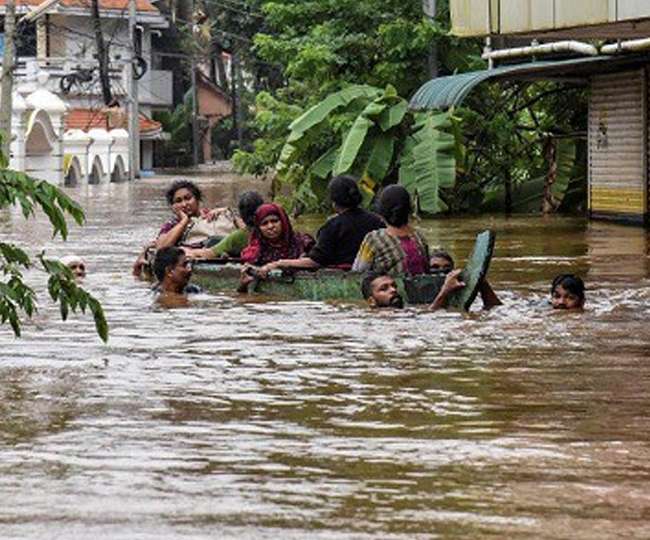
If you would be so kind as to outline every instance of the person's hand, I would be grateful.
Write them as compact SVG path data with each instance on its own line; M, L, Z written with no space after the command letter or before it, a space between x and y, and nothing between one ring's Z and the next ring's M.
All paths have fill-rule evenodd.
M188 215L183 210L180 206L173 206L172 208L176 216L180 223L187 225L190 219Z
M248 229L247 228L246 224L240 216L236 215L235 214L233 221L237 229L244 230Z
M200 211L201 215L206 221L211 222L215 220L222 214L230 212L230 208L224 207L222 208L218 208L210 209L204 208Z
M259 276L265 279L268 277L269 272L277 268L278 268L278 266L276 262L271 262L263 266L258 269Z
M446 277L442 287L442 291L447 295L465 287L465 283L460 280L461 269L457 269L450 272Z

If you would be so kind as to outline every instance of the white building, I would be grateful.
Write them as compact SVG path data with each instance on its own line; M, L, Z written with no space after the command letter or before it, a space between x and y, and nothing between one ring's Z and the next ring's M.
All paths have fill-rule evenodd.
M63 0L38 21L21 27L17 43L18 61L14 85L11 156L10 166L57 184L96 183L125 180L128 172L128 136L126 130L127 83L131 67L127 62L131 54L128 30L128 0L100 0L100 16L104 37L109 49L109 68L111 88L117 107L105 108L102 99L94 33L89 3L81 3L77 0ZM172 108L172 71L153 70L152 35L167 27L167 21L149 0L137 0L137 38L136 51L146 62L146 70L139 83L141 169L150 169L153 164L153 145L163 136L160 124L150 119L152 111ZM17 6L18 18L38 4L40 0L25 0ZM0 0L0 15L5 11L4 0Z

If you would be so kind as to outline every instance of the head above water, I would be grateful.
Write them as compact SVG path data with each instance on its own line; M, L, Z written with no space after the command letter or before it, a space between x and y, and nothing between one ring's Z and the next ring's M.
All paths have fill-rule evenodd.
M239 199L238 207L241 218L248 227L253 228L255 224L255 214L257 210L264 202L263 197L258 192L252 191L247 191L242 194Z
M363 297L372 308L384 308L388 307L397 308L403 308L404 304L403 300L398 291L396 282L394 278L388 275L371 272L365 275L361 283L361 289Z
M356 181L353 177L346 175L341 175L333 178L329 183L328 187L331 201L338 210L345 210L357 208L362 203L362 196L360 192Z
M408 192L404 187L397 185L392 185L385 188L382 192L379 202L379 213L386 221L390 226L397 227L401 227L408 224L410 215L412 212L411 198Z
M430 270L436 272L442 271L447 272L453 270L455 266L455 262L451 256L447 251L443 250L434 250L430 255Z
M86 277L86 267L85 263L81 257L74 255L69 255L61 258L60 262L69 268L72 272L76 280L80 280Z
M181 292L185 287L189 281L192 273L190 261L186 257L185 252L180 248L174 246L161 249L157 251L153 266L154 273L164 291L171 290L177 292Z
M176 195L179 190L187 190L196 200L198 204L202 199L202 193L198 186L192 182L188 180L183 179L179 179L172 184L168 189L166 193L166 199L169 205L173 206L175 202Z
M554 309L580 309L584 306L585 298L585 286L583 280L579 277L572 274L560 274L554 278L551 287L551 302Z

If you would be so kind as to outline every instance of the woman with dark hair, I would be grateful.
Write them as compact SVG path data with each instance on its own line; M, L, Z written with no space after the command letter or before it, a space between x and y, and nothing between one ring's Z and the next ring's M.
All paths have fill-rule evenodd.
M337 176L331 180L328 187L331 201L336 214L327 221L319 230L317 234L317 242L307 255L298 259L282 259L268 264L261 269L262 274L276 268L314 269L321 267L334 267L344 269L350 269L360 245L363 239L368 232L385 227L383 220L377 215L359 207L362 201L362 197L355 179L350 176Z
M228 235L215 245L207 248L191 249L185 249L187 256L192 259L206 259L206 260L229 256L234 257L238 257L243 249L248 245L250 233L254 227L255 212L264 202L262 196L258 193L254 191L248 191L243 193L240 197L238 205L239 215L235 219L239 228Z
M211 210L201 208L202 193L196 184L187 180L179 180L174 182L166 192L166 198L175 216L163 225L160 230L155 245L156 249L178 245L182 245L195 248L208 246L217 242L237 228L234 214L227 208L223 208Z
M554 309L583 309L585 300L585 286L583 280L579 277L572 274L562 274L555 277L551 286L551 303Z
M379 201L379 213L386 220L387 228L368 233L361 244L352 268L353 271L363 272L370 271L378 273L393 275L404 274L415 275L429 272L429 248L425 238L408 223L412 210L410 195L404 187L397 185L392 185L384 188Z
M286 212L279 204L267 203L258 207L255 213L253 230L248 244L241 252L242 261L251 265L262 266L268 263L282 259L297 259L310 249L314 242L313 238L306 234L294 232Z

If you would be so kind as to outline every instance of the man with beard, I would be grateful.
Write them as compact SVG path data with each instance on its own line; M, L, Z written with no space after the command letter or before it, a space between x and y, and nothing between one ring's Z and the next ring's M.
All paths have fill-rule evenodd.
M390 307L399 309L404 307L404 302L398 291L395 279L389 275L370 272L363 278L361 286L363 296L371 307L376 308L385 308ZM432 310L436 310L444 307L446 303L448 296L465 285L460 279L461 270L453 270L447 275L440 291L434 301L428 308Z
M403 308L404 304L403 300L397 289L397 285L395 279L389 275L370 272L363 279L361 285L362 294L371 308L383 308L390 307L399 309Z

